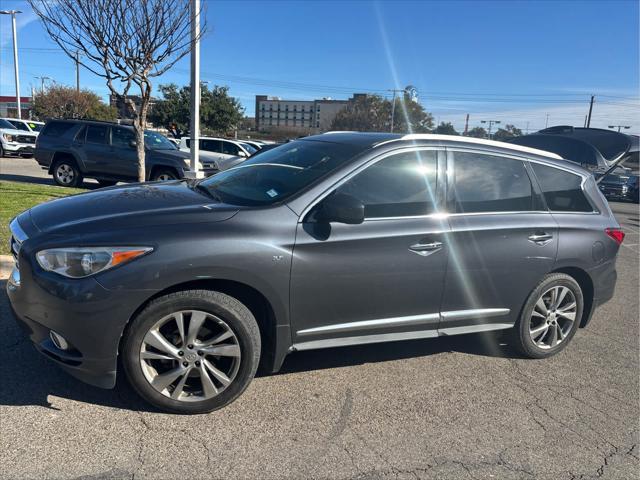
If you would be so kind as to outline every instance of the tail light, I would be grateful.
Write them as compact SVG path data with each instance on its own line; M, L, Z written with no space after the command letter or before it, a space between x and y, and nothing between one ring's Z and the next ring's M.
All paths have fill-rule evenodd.
M623 230L618 228L606 228L605 231L606 234L615 241L618 245L622 244L623 241L625 237L625 234Z

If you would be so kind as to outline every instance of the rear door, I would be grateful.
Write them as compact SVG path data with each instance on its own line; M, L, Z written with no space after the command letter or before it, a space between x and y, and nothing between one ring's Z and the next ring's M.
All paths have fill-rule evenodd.
M448 190L447 199L451 232L446 240L450 256L442 305L440 333L449 334L507 328L514 323L526 298L539 281L554 265L558 244L558 229L555 221L545 207L536 183L532 181L529 164L524 159L470 149L456 149L450 148L447 157Z
M334 190L360 199L365 205L365 221L358 225L313 223L307 214L298 225L292 265L291 288L291 317L294 341L300 349L341 344L366 343L387 340L436 336L448 250L443 244L448 222L436 213L438 206L438 155L445 153L432 149L412 149L392 153L370 164Z
M77 152L81 155L87 171L90 173L99 173L104 171L111 159L111 154L109 144L109 126L103 125L87 124L78 134L75 138L74 143Z

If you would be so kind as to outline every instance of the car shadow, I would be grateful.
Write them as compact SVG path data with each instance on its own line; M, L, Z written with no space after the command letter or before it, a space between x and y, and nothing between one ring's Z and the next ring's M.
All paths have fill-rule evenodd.
M42 185L57 186L52 178L46 178L26 175L10 174L0 174L0 181L9 181L23 183L28 183ZM88 181L84 181L82 185L76 188L84 188L90 190L92 190L100 188L99 183L95 182Z
M3 380L3 387L0 391L0 406L36 406L56 410L49 398L56 397L117 409L158 413L159 411L141 399L120 375L115 390L105 390L85 384L67 374L52 362L37 352L25 333L14 320L5 291L6 281L0 280L0 376ZM419 357L424 357L450 352L458 352L481 356L513 358L517 356L499 335L475 334L462 336L367 345L300 352L296 352L287 357L281 371L275 375L293 375L325 369L348 367L375 362L387 362Z

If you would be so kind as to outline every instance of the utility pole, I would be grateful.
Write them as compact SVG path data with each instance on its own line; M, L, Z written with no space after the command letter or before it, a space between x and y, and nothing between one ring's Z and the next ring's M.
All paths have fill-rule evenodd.
M52 80L50 77L46 76L36 76L35 79L37 79L41 80L41 91L40 89L41 94L44 94L45 81L48 80Z
M17 118L22 119L20 90L19 77L18 54L17 41L16 18L16 14L23 12L17 10L1 10L0 14L4 14L11 15L12 26L13 42L14 65L15 85L16 98L17 112Z
M498 120L481 120L481 123L488 123L488 138L491 139L492 126L495 124L499 124L502 122Z
M200 118L200 97L201 93L200 88L200 14L201 10L200 0L190 0L190 21L191 25L190 82L191 97L190 102L190 115L191 119L190 126L190 171L186 172L188 178L204 178L203 172L199 170L198 162L199 156Z
M469 114L466 114L465 125L463 134L465 137L468 133L469 118Z
M80 93L80 72L79 55L79 51L76 51L75 57L76 75L76 91Z
M392 106L391 115L391 119L390 132L393 133L394 126L395 110L395 105L396 93L404 93L406 89L391 89L387 91L393 92Z
M529 130L529 126L530 122L528 121L527 120L526 125L525 134L528 134Z
M545 126L545 130L548 126L549 120L549 115L551 114L547 113L546 115Z
M620 134L622 128L626 129L630 129L632 127L625 125L609 125L608 128L613 129L617 128L617 130Z
M586 127L589 128L590 128L590 124L592 115L592 111L595 98L594 94L593 96L592 94L591 97L588 115L587 118L587 122Z

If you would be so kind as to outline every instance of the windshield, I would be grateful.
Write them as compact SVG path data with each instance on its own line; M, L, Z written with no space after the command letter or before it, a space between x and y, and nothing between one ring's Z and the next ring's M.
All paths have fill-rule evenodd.
M247 143L241 142L240 143L250 155L254 154L257 150L255 147Z
M149 149L154 150L176 150L178 149L176 145L164 136L158 133L150 131L145 131L144 135L145 137L145 144Z
M270 150L244 162L239 166L222 172L199 183L197 187L204 190L211 196L225 203L242 206L254 206L269 205L283 200L302 190L323 177L357 153L357 148L353 146L326 142L310 141L294 141Z
M29 122L28 123L29 127L32 131L39 132L44 128L44 124Z
M16 128L9 122L5 120L1 119L0 120L0 128L6 129L10 129L15 130Z
M16 121L13 121L9 120L8 122L13 125L15 129L25 131L30 131L28 127L24 123Z

